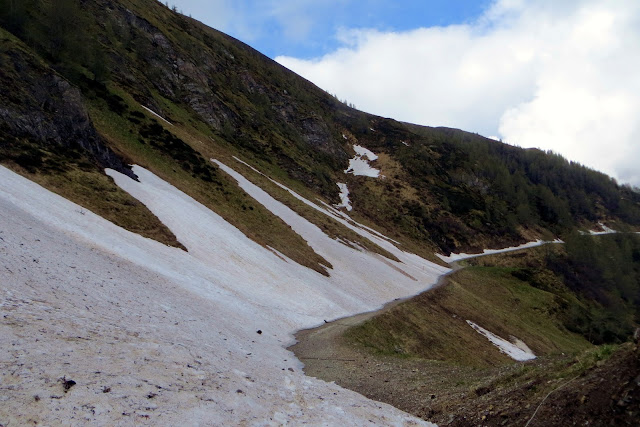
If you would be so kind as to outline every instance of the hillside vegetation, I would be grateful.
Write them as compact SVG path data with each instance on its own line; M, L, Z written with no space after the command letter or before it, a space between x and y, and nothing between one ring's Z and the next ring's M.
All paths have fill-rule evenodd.
M576 233L567 237L565 245L547 246L517 255L501 255L494 258L475 258L469 262L482 269L495 264L509 270L512 276L543 292L553 295L560 307L553 313L569 331L579 334L594 344L613 344L627 341L640 323L640 236L632 234L618 233L598 236L582 235Z
M2 32L3 110L0 116L1 161L41 175L63 173L55 168L40 168L43 154L67 146L76 147L97 170L107 166L124 172L132 161L145 166L222 215L257 241L275 248L302 263L322 272L322 261L276 219L253 204L208 162L209 157L228 159L235 154L310 199L318 197L333 203L339 202L337 182L347 183L354 208L353 217L382 231L417 253L461 251L519 243L535 238L566 234L576 228L593 228L599 220L619 228L640 226L640 195L603 174L565 160L555 154L517 148L459 130L424 127L402 123L357 111L239 41L175 12L154 0L0 0L0 25L10 33ZM367 147L380 156L374 164L385 178L376 179L344 174L355 143ZM70 88L59 95L47 96L47 90L29 94L24 87L52 87L47 79ZM58 113L73 105L83 120L61 120ZM101 199L84 203L100 210ZM72 185L66 190L58 189L74 199ZM286 203L298 211L300 206L290 198ZM162 120L140 106L147 107L168 121ZM265 232L265 221L277 232Z
M79 205L73 207L32 185L19 187L38 195L20 209L12 202L21 198L4 188L7 232L1 240L12 264L4 269L7 304L14 313L3 321L12 331L4 336L8 365L29 354L20 349L34 349L28 367L2 371L12 382L32 368L47 370L49 359L61 369L45 383L64 391L66 401L53 394L41 401L83 410L91 421L107 415L68 397L66 372L85 365L78 387L97 399L120 402L135 395L138 411L153 411L150 400L162 393L163 413L170 417L220 415L220 420L238 420L238 412L279 422L272 410L290 411L300 423L318 415L344 416L339 404L348 393L349 412L357 412L361 396L304 376L282 347L294 329L359 310L372 309L384 301L423 290L444 270L404 251L435 261L435 253L467 252L560 237L567 243L472 260L443 286L392 308L341 335L338 344L350 357L316 360L316 367L366 395L442 423L526 423L543 397L572 383L585 389L563 395L557 402L587 411L581 418L566 418L583 424L607 416L616 423L637 420L636 404L638 349L624 343L640 322L640 244L634 231L640 230L640 192L551 152L517 148L461 130L420 126L359 112L246 45L154 0L0 0L0 163ZM522 339L539 358L517 365L466 323L467 319L501 336ZM243 191L224 165L230 166L259 187L311 222L298 230L257 201L259 191L246 183ZM349 215L361 225L348 227L303 200L332 205L340 202L338 183L346 183L353 208ZM359 145L376 154L380 178L345 173ZM123 228L171 246L187 249L153 212L191 239L192 255L142 239L85 213L87 208ZM103 389L87 387L102 361L127 364ZM139 173L150 209L118 187L105 170L135 188ZM102 229L95 242L72 240L73 224ZM42 398L29 387L46 379L40 375L11 406ZM381 425L390 408L362 399ZM605 225L625 233L595 237L579 234ZM370 227L390 238L367 241L356 227ZM202 225L188 216L203 205L220 216L207 214ZM91 263L66 265L70 247ZM45 199L63 210L36 217ZM142 382L155 375L166 376L167 383L142 388ZM105 420L131 416L117 404ZM199 203L171 206L170 193ZM62 318L74 332L48 331ZM167 182L183 192L156 193ZM183 383L196 398L180 400ZM590 399L598 400L598 412L588 412ZM58 292L58 281L68 286L67 297ZM26 286L34 301L19 299ZM71 232L56 228L68 218ZM38 330L43 341L26 339ZM90 293L100 311L90 310ZM99 347L106 358L91 358ZM67 352L72 344L84 352ZM53 311L47 301L60 303ZM139 344L148 335L148 348Z
M513 363L512 359L502 353L484 337L468 325L467 319L501 337L515 336L526 343L536 355L580 351L590 346L586 339L570 332L556 315L561 309L561 305L554 294L536 288L512 275L513 268L492 266L466 268L448 277L447 284L423 294L348 331L346 338L374 353L404 358L409 357L443 361L468 366L483 367Z
M629 340L640 321L640 237L633 234L615 234L598 236L570 235L565 245L551 245L510 253L474 258L466 261L470 266L449 276L447 285L423 294L350 330L346 336L351 340L381 354L417 357L460 363L469 366L485 366L510 361L507 357L469 326L465 320L470 320L502 337L514 336L524 341L536 355L572 352L587 348L592 344L618 344Z
M640 385L637 381L640 363L638 346L628 342L640 322L638 314L640 287L640 236L620 233L600 236L572 234L564 245L555 244L507 253L474 258L464 261L466 267L448 276L442 286L387 309L356 326L345 327L341 337L322 340L322 350L314 350L313 342L323 335L323 328L298 334L300 343L291 348L305 363L306 373L357 391L373 399L386 402L419 416L446 425L523 425L531 420L533 425L609 424L634 425L640 399ZM521 339L536 354L537 359L516 363L466 323L468 319L501 337ZM351 325L351 317L335 323Z

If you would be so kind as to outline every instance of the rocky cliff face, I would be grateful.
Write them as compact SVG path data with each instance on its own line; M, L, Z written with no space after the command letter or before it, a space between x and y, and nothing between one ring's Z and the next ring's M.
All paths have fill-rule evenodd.
M323 108L316 108L314 104L328 97L325 93L261 54L231 38L186 17L172 15L169 22L154 21L143 17L117 2L101 0L101 22L108 22L115 34L127 34L121 49L110 49L114 78L132 89L137 100L163 115L171 115L155 100L154 91L172 102L187 108L193 115L229 140L249 146L252 150L262 152L286 140L299 142L300 146L274 153L285 164L288 157L310 157L304 151L320 152L346 168L348 155L339 130ZM306 100L289 93L297 88L305 93ZM185 30L186 35L178 35L170 26L174 25ZM335 100L335 107L340 108L341 104Z
M0 93L0 127L6 131L1 133L2 139L0 143L5 146L14 145L22 141L45 147L54 151L59 147L85 152L100 168L113 168L134 178L135 176L121 158L110 149L96 131L83 104L83 99L79 90L51 69L23 50L16 46L0 51L2 66L0 81L3 89Z

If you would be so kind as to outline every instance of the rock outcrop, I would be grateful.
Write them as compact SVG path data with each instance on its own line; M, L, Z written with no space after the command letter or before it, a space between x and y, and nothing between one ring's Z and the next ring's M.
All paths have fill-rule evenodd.
M55 152L58 146L83 152L101 168L111 168L135 178L129 166L107 146L94 127L83 102L82 95L78 89L26 51L12 45L9 49L0 51L2 66L0 76L0 85L3 89L0 93L0 146L7 146L18 141L25 141Z

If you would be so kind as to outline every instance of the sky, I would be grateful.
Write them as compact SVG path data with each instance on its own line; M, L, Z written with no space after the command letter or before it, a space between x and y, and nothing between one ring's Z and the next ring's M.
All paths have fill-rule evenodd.
M178 10L243 41L326 90L366 112L424 125L455 127L524 147L535 147L554 152L615 177L620 182L640 186L640 12L639 0L408 0L404 2L381 0L172 0Z

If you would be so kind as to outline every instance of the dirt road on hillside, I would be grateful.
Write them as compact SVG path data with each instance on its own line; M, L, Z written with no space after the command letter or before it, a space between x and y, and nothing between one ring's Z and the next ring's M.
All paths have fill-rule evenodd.
M316 328L299 331L296 335L297 343L289 348L305 365L305 372L315 369L324 360L354 361L361 352L353 350L352 345L344 345L342 336L349 328L359 325L372 318L390 310L399 304L409 300L414 297L397 299L388 303L381 309L335 320ZM448 276L462 268L457 262L450 264L452 268L449 272L439 277L435 285L425 292L429 292L445 284Z
M476 382L482 377L471 368L455 367L436 361L429 361L374 355L348 342L343 336L347 330L385 312L411 298L394 300L378 310L332 321L314 329L302 330L296 334L297 343L289 348L305 365L304 372L308 375L328 381L334 381L341 386L358 392L377 401L385 401L399 408L429 420L434 413L431 406L438 402L458 402L462 394L468 392L467 379L472 376ZM448 276L461 268L458 263L453 263L451 272L441 276L435 286L427 292L445 284ZM457 377L466 379L458 381L459 385L451 387L449 383Z
M575 425L636 425L640 393L640 351L637 346L625 345L605 364L599 363L583 371L581 375L562 379L556 377L558 371L583 364L579 357L561 354L543 357L524 363L516 363L481 369L462 366L439 361L378 354L347 340L344 335L347 330L389 310L407 300L395 300L379 310L333 321L314 329L300 331L296 336L298 343L290 348L305 365L304 372L308 375L327 381L331 381L374 400L388 403L400 409L442 426L462 427L471 425L494 426L527 425L531 427ZM446 283L447 279L446 275L440 277L436 287ZM457 265L452 272L461 269Z

